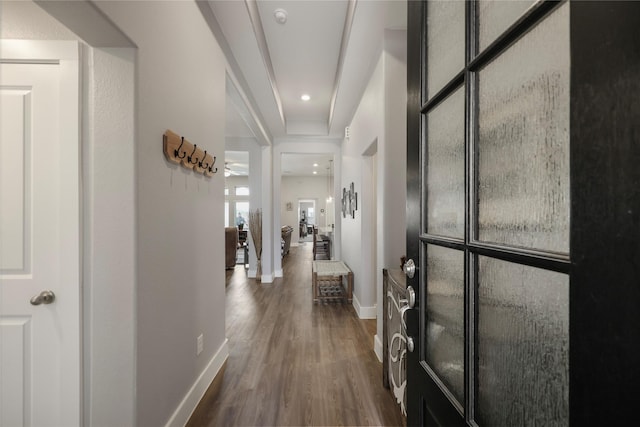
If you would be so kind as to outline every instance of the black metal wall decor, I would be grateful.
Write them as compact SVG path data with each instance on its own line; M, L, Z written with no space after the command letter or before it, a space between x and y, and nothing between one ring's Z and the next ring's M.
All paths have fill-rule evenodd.
M341 201L342 207L342 212L343 218L346 218L347 210L347 200L348 202L347 192L346 188L343 188L342 193L342 197Z
M355 212L357 209L357 193L354 189L354 185L353 181L350 185L349 189L343 188L342 201L342 210L343 218L346 218L348 215L355 219Z

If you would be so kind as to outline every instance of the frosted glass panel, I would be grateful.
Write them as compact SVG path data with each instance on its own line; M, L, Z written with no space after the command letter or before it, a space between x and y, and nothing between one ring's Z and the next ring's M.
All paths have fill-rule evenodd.
M465 158L464 137L464 89L460 88L427 115L428 135L427 187L428 233L446 236L464 238L464 162Z
M458 73L464 68L465 62L465 2L460 0L427 2L427 91L429 99L441 89Z
M479 262L478 313L478 382L477 419L480 425L495 426L567 426L569 412L569 310L568 305L569 279L566 275L480 256Z
M569 24L568 3L565 4L479 73L478 200L479 240L550 251L569 252L569 243Z
M464 401L464 255L462 251L431 245L427 245L427 302L426 353L425 360L462 405Z
M536 2L533 0L479 0L477 8L478 18L478 34L480 51L484 49L500 35L519 19L530 6Z

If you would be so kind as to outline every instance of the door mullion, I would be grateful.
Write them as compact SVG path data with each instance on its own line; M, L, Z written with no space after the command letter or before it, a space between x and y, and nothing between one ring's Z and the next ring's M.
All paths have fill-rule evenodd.
M476 17L476 1L467 2L465 13L466 34L465 49L465 71L464 75L465 93L465 227L465 296L464 301L465 309L465 419L468 423L474 420L476 379L475 348L475 313L476 303L475 280L475 256L470 250L468 246L475 236L475 202L474 155L475 115L476 102L474 97L475 89L473 74L468 67L477 52L477 44L475 27Z

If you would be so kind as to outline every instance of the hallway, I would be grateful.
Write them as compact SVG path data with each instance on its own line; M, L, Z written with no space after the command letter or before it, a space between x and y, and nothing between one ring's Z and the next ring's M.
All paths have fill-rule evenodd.
M188 426L212 426L357 425L398 426L404 422L398 406L390 391L382 387L382 366L377 360L372 348L376 320L359 320L352 306L344 304L313 304L311 298L311 273L312 247L309 243L293 248L283 261L285 279L278 279L272 284L257 284L254 279L246 279L246 271L240 266L226 272L226 333L229 340L229 358L191 417Z

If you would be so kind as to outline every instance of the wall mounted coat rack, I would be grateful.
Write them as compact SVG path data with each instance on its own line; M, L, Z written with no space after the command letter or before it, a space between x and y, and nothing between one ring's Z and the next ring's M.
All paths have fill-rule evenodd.
M163 149L166 159L173 163L180 164L184 167L211 178L216 173L218 169L215 165L216 161L216 157L199 148L196 144L192 144L184 138L168 129L163 136Z

